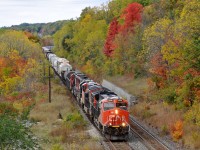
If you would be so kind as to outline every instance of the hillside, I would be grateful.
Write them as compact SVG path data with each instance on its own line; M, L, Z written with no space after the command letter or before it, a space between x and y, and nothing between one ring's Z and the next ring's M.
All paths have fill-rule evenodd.
M37 34L40 36L52 35L60 29L61 29L61 28L64 24L68 22L67 20L62 20L64 21L59 21L48 23L37 23L31 24L27 23L23 23L19 25L13 25L10 27L6 27L3 29L10 29L17 30L26 31Z

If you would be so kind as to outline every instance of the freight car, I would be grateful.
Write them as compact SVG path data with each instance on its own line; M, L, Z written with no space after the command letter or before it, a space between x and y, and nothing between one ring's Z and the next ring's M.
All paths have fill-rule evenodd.
M104 87L100 84L95 82L79 71L73 70L71 65L70 65L69 61L64 58L60 58L55 55L48 47L43 47L43 51L46 57L49 61L51 65L54 70L64 82L66 86L72 93L82 108L89 116L94 123L105 136L112 140L127 140L130 130L129 119L128 104L127 100L120 97L115 93Z

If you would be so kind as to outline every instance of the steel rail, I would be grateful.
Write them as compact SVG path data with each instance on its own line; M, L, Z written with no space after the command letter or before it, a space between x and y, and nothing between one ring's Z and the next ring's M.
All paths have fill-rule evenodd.
M162 142L164 141L162 141L150 132L148 131L141 125L131 116L130 115L130 119L133 124L134 122L134 126L135 125L141 129L142 129L143 133L144 132L152 138L164 148L164 149L169 150L171 149L164 143ZM136 133L139 137L146 141L141 135L138 135L140 134L135 132L138 132L133 129L131 129L132 131Z

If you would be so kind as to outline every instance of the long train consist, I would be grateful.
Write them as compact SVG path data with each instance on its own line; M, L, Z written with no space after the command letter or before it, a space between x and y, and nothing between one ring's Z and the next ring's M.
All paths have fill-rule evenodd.
M85 111L90 117L91 119L102 133L111 140L127 140L130 131L129 118L128 105L128 101L120 97L116 94L108 89L90 79L84 74L79 71L74 70L67 59L58 57L53 53L49 47L43 47L43 52L54 70L65 83L66 87L70 90L75 97L78 102Z

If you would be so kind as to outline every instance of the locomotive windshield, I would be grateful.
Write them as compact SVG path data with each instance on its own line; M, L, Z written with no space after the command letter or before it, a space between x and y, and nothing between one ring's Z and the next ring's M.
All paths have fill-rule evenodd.
M105 112L107 110L113 109L115 106L116 105L112 102L107 102L105 103L104 104L104 108Z
M119 109L127 110L127 104L125 103L116 103L116 107L121 108Z

